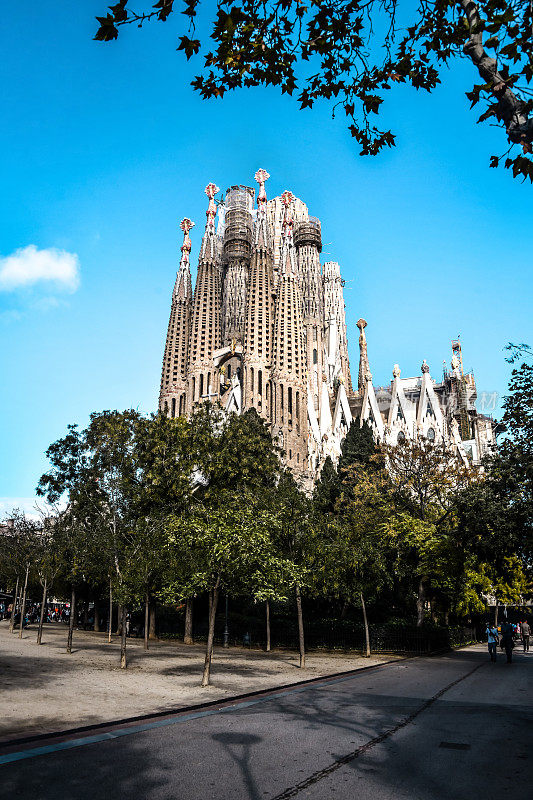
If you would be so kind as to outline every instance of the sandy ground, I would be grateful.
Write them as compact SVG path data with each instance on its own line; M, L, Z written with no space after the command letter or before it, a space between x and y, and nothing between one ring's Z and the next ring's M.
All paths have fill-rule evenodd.
M22 639L9 633L7 620L0 623L0 741L32 734L49 732L231 697L248 692L359 668L392 660L393 656L378 656L367 659L357 655L309 654L305 671L299 669L297 653L286 651L264 652L238 648L215 648L210 687L199 687L205 649L202 644L186 646L178 642L151 642L149 652L144 651L142 641L128 638L128 669L119 669L119 640L116 636L109 645L106 635L75 630L72 654L66 654L66 626L59 623L44 625L42 646L36 645L36 625L24 630Z

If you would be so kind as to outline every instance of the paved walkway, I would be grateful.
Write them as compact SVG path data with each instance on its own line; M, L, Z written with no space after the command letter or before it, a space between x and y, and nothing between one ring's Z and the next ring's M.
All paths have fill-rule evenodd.
M99 731L91 740L81 735L38 744L39 749L13 749L3 755L0 778L6 796L34 800L98 800L113 797L161 800L284 800L294 797L309 800L369 798L379 800L470 800L474 797L499 800L505 791L529 798L533 779L529 744L533 727L533 655L516 654L514 664L489 663L485 649L480 646L437 657L416 659L377 667L342 678L325 679L307 687L293 687L230 705L143 722L139 725Z

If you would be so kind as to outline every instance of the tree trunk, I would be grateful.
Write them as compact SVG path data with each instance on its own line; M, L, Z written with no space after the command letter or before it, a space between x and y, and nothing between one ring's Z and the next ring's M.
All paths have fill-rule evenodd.
M300 587L296 584L296 600L298 624L299 642L300 664L300 668L305 669L305 646L304 633L303 618L301 598Z
M154 640L157 638L156 633L156 612L157 608L156 601L152 600L150 603L150 610L149 633L149 639Z
M418 594L417 601L417 626L419 627L423 625L424 619L425 593L424 580L422 577L419 582Z
M109 584L109 611L108 609L109 614L108 625L108 643L111 643L112 630L113 608L113 604L112 585L111 578Z
M10 621L9 629L10 633L14 633L14 623L18 601L19 585L19 577L17 576L16 586L13 599L12 610Z
M498 623L498 604L496 600L496 602L494 614L494 625L497 629Z
M83 612L82 621L83 629L87 631L88 624L89 606L89 602L87 599L83 604Z
M348 602L344 602L343 605L341 612L340 618L343 619L345 619L349 608L349 604Z
M94 631L96 632L100 632L99 609L99 603L97 599L95 599L94 602L93 615L94 613Z
M121 669L127 669L126 650L126 616L127 612L125 606L121 605L121 637L120 660L120 665Z
M201 686L205 687L209 685L212 656L214 640L214 634L216 613L218 601L220 580L218 577L215 586L210 594L209 626L205 660Z
M76 600L75 588L73 584L72 588L71 603L68 634L67 643L67 653L71 654L72 650L72 644L74 624L76 609L75 604Z
M271 649L271 637L270 616L270 607L269 600L266 600L266 650L268 653Z
M366 644L365 653L366 658L371 656L370 642L369 629L367 616L365 603L362 591L360 594L364 622L365 632L365 646Z
M148 651L149 645L149 595L150 594L146 593L145 598L145 607L144 630L144 649Z
M47 599L47 579L45 578L43 589L41 608L38 630L37 639L37 643L38 645L42 644L42 631L46 605Z
M25 580L24 584L23 595L21 610L20 622L19 629L19 637L21 640L22 636L23 624L25 612L26 598L27 585L29 570L29 565L27 565L25 576Z
M117 629L116 631L117 635L122 635L123 610L123 606L119 603L117 610Z
M186 599L185 623L184 632L184 644L189 645L193 644L193 597Z

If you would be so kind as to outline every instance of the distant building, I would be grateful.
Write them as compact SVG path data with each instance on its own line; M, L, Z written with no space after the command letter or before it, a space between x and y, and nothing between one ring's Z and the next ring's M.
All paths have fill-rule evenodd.
M322 245L320 220L310 216L306 205L289 191L269 201L264 187L269 173L261 169L254 175L260 190L238 185L227 190L224 203L218 209L214 199L219 190L214 183L205 187L208 198L207 221L200 249L196 285L192 292L190 262L192 221L186 218L180 223L184 234L180 263L174 287L163 364L159 403L160 411L172 417L190 414L194 405L205 400L218 401L228 413L242 413L252 407L270 424L274 436L285 451L286 461L296 475L306 480L316 476L328 454L335 462L352 419L367 420L379 440L391 443L402 437L423 436L455 447L463 459L476 462L494 444L493 421L477 414L474 404L476 393L473 375L463 375L460 348L455 342L452 370L439 385L430 378L428 366L424 361L420 378L401 379L397 365L390 388L377 390L372 385L365 332L366 320L358 320L360 357L357 387L352 389L342 279L337 262L319 262Z

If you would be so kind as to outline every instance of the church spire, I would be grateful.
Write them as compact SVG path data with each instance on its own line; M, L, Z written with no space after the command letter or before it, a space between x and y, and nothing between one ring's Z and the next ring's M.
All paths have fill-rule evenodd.
M365 330L367 324L366 320L360 318L356 324L360 331L359 342L360 356L359 363L358 386L359 393L363 396L367 380L371 380L372 376L371 375L368 357Z
M187 216L179 223L184 235L183 243L181 247L181 258L172 295L171 309L163 360L159 406L161 412L172 417L186 414L187 375L189 350L192 295L190 264L191 240L189 234L194 224Z
M308 424L307 401L307 367L303 337L302 305L293 239L293 222L292 207L295 197L287 190L281 197L284 208L282 233L281 268L276 299L274 330L272 345L273 356L272 366L271 418L274 434L278 436L289 466L299 473L307 469L307 442Z
M281 196L281 200L284 207L282 226L282 239L281 260L280 264L281 270L281 274L291 274L297 277L297 270L293 237L293 213L292 209L295 198L291 191L286 190Z
M195 223L186 217L180 222L180 227L184 234L184 238L181 248L181 257L173 293L175 297L183 299L190 299L192 296L192 290L190 268L190 254L192 245L189 233Z
M259 185L257 200L257 211L254 240L255 244L252 251L246 307L246 321L244 343L244 399L246 406L255 406L261 415L268 418L270 414L270 394L271 390L270 377L273 315L272 300L272 284L273 258L272 249L269 245L270 241L267 214L267 202L265 183L270 175L263 169L259 169L254 176Z
M220 269L217 259L217 239L215 225L216 207L214 198L219 189L213 182L206 187L205 192L209 199L206 226L201 248L193 303L192 324L190 343L188 413L192 410L195 403L216 394L218 390L218 381L213 365L213 352L220 347L221 331L221 280Z
M268 232L267 209L267 197L265 189L265 183L270 177L269 173L265 170L261 168L255 173L255 180L260 186L257 198L257 213L255 235L255 243L257 247L267 248L269 240Z
M206 212L206 224L204 236L202 241L201 254L201 258L214 260L216 253L216 236L215 219L217 211L216 205L214 199L215 195L219 192L219 188L216 184L211 182L206 187L204 190L209 199L208 208Z

